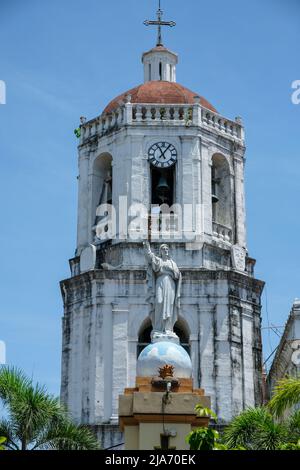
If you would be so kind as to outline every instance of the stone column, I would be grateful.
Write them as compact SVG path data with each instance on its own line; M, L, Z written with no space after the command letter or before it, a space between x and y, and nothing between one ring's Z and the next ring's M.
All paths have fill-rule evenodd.
M198 369L199 371L200 356L199 339L198 334L191 334L190 337L190 347L191 347L190 351L190 355L193 366L193 372L194 388L196 388L200 387Z
M79 152L79 159L78 164L79 168L78 191L78 212L77 235L77 254L79 255L83 248L88 244L89 236L89 206L90 202L89 181L89 150L85 148Z
M243 356L242 333L242 328L241 313L240 309L236 306L230 306L230 328L231 350L232 372L232 414L235 415L239 414L244 408L244 399L243 376Z
M145 174L146 166L143 151L143 136L142 134L138 136L131 136L131 176L130 180L131 190L131 198L129 205L130 223L135 218L141 219L141 230L143 226L146 235L148 231L147 207L149 199L145 191L146 187L145 180L149 176ZM135 238L132 237L132 241L136 241L138 233L136 232L132 234ZM142 232L138 238L138 239L142 241ZM130 213L130 206L135 211ZM143 212L138 212L143 208Z
M195 222L194 220L193 213L194 209L193 205L194 199L194 194L193 165L193 155L192 157L194 138L192 137L185 137L181 136L181 176L182 174L181 183L181 191L182 197L181 201L183 210L183 227L186 237L188 237L187 241L193 241L193 230ZM178 166L178 170L180 173L180 169Z
M236 228L236 244L240 245L241 247L246 248L246 228L245 205L244 177L244 161L240 158L234 157L234 163L235 185L235 194L236 218L235 222Z
M127 95L125 98L126 102L125 106L124 121L125 124L131 124L132 122L132 108L131 99L131 95Z
M253 359L253 323L252 312L244 307L242 313L242 324L243 346L243 357L244 387L245 407L251 407L255 406L254 387L254 367L255 367Z
M144 172L144 166L143 143L143 135L139 136L131 136L131 154L132 158L131 163L131 198L130 204L137 203L145 203L145 196L143 189L143 183L145 175Z
M231 361L229 337L229 314L228 301L225 297L221 298L222 292L218 289L219 300L216 306L215 321L215 362L216 384L216 405L217 403L216 411L219 417L228 423L232 417L232 398L231 375Z
M72 332L71 334L72 338L72 351L70 372L69 381L69 404L68 408L75 422L81 422L82 416L82 368L83 344L82 337L83 333L82 324L83 305L73 312L71 328Z
M193 113L193 125L200 126L201 124L202 109L200 104L200 100L201 100L199 96L195 96L194 98Z
M94 403L94 395L95 391L94 384L95 371L94 364L95 359L94 342L92 337L92 333L95 329L94 318L95 307L91 304L84 307L82 311L81 329L82 333L82 346L81 369L81 404L82 408L81 417L81 422L85 424L94 423L94 406L91 406L91 403Z
M127 381L128 371L127 373L128 365L127 349L128 337L128 315L129 311L115 304L112 304L112 341L113 345L112 358L112 411L111 422L113 423L118 421L118 397L128 385Z
M95 381L94 386L95 390L94 394L95 406L95 423L109 422L112 412L112 379L113 369L112 365L113 353L113 346L112 341L113 337L112 314L111 304L98 304L96 310L96 321L94 337L95 345Z
M128 375L127 379L129 388L130 387L134 387L135 383L136 373L137 353L137 341L135 338L129 337L128 340Z
M208 144L202 140L201 143L201 188L203 215L203 227L204 237L208 238L208 241L210 241L212 234L212 213L211 190L211 158Z
M207 394L211 397L212 408L215 412L216 408L215 376L215 368L214 363L215 359L214 342L214 319L213 306L205 306L200 304L199 307L200 340L199 356L200 366L200 373L199 382L200 388L204 388Z
M200 138L196 137L193 141L192 155L193 175L193 229L196 233L196 241L200 242L202 240L204 227L203 220L204 213L202 203L201 193L202 189L201 184L201 143Z

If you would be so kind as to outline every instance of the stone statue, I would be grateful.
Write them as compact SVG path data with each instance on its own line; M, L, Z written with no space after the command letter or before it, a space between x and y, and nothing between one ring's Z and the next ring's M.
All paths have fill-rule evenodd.
M168 245L164 244L161 245L159 251L160 257L154 255L148 242L144 242L146 256L150 264L155 275L155 290L154 311L152 317L152 323L153 327L152 340L159 339L160 335L162 337L168 336L178 338L172 330L178 318L179 303L180 299L181 278L181 274L175 262L170 258Z

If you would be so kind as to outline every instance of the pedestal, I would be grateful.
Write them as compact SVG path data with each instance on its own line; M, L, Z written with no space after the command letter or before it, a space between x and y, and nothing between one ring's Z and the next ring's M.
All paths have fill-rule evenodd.
M149 450L168 449L185 450L190 448L185 440L187 435L193 430L199 427L208 426L209 418L196 416L195 407L199 403L204 407L210 408L210 398L204 395L204 389L193 389L192 379L168 378L161 380L150 377L136 377L136 387L125 389L124 394L119 397L119 419L120 429L124 432L125 450Z

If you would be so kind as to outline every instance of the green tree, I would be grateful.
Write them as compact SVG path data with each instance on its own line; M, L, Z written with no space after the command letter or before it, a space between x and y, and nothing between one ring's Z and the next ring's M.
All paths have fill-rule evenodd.
M190 446L190 450L228 450L228 446L223 442L218 431L209 427L202 427L193 431L187 436L186 440ZM217 416L211 409L203 407L200 403L195 408L197 415L201 417L206 417L211 419L217 422ZM233 450L245 450L240 446Z
M287 442L288 432L287 426L284 424L276 423L273 417L266 407L260 407L256 408L249 408L234 418L230 424L225 430L223 435L223 439L226 445L230 448L234 448L238 446L242 446L249 450L275 450L282 444Z
M295 405L300 404L300 377L288 377L278 381L278 382L275 388L273 397L269 403L268 406L272 414L277 417L281 417L285 411Z
M187 437L187 441L190 446L190 450L214 450L216 446L219 437L219 433L214 429L205 427L201 427L191 432Z
M271 414L267 406L256 408L249 408L233 419L229 425L225 430L223 436L223 441L230 449L238 446L242 446L249 450L282 450L291 448L298 449L300 437L300 412L298 411L293 414L288 418L284 420L278 421L275 416Z
M187 438L192 450L300 450L300 410L295 411L287 417L284 417L284 412L300 402L300 378L287 378L279 381L275 388L273 397L267 406L247 409L233 419L231 423L225 429L221 436L215 431L209 428L200 428L190 433ZM197 405L195 409L199 416L208 416L216 420L216 415L210 410Z
M225 444L231 448L236 446L241 445L248 449L259 450L300 450L300 410L294 412L285 418L283 413L288 409L300 402L300 379L296 377L290 377L279 381L274 390L274 394L267 406L256 408L249 408L233 419L230 425L226 428L223 436Z
M87 428L83 426L74 424L71 420L65 409L60 405L58 398L54 398L46 392L45 388L38 384L34 385L32 381L19 369L6 367L5 366L0 369L0 398L4 406L5 418L0 419L0 435L6 439L3 443L6 449L15 450L32 450L43 449L66 450L94 450L99 448L97 441L92 432Z

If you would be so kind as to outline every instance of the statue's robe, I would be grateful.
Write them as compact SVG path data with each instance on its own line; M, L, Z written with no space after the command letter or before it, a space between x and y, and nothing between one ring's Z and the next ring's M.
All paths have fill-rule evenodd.
M148 256L155 274L155 291L154 310L152 314L152 318L153 330L157 332L172 332L174 324L175 324L178 318L178 312L180 295L181 279L181 274L175 262L170 259L164 260L156 256L151 251Z

